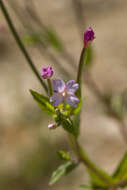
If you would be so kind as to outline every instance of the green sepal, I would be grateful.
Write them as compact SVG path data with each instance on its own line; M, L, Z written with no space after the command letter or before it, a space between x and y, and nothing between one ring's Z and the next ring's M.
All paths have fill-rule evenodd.
M70 133L74 135L74 128L72 120L67 116L63 114L65 113L61 113L59 109L56 113L57 113L57 116L55 118L55 123L56 121L57 125L61 125L64 129L65 130Z
M68 161L70 160L70 155L66 152L62 150L58 151L57 150L57 154L61 160L65 160Z
M55 115L55 109L54 108L49 101L49 99L43 95L36 92L37 91L30 90L30 92L35 100L36 100L42 110L43 111L48 115L55 117L56 113Z
M77 138L79 134L79 130L80 118L80 112L78 112L75 116L74 114L73 119L70 118L68 112L66 115L66 112L61 113L59 109L56 114L58 115L55 117L55 123L56 121L57 125L61 125L64 129L65 130L70 133L72 134Z
M71 115L75 115L79 113L81 109L82 104L82 100L81 99L79 103L78 103L76 108L72 108L71 111Z
M62 117L61 122L61 124L64 129L65 130L70 133L74 135L75 135L74 130L74 128L73 123L71 119L67 117Z
M68 104L65 105L65 109L67 113L68 117L69 115L72 116L78 114L80 112L82 104L82 103L81 99L80 101L77 105L76 108L73 107Z
M78 164L76 163L71 162L73 161L68 161L58 167L56 171L53 172L50 180L49 185L52 185L58 181L61 177L66 175L72 171Z

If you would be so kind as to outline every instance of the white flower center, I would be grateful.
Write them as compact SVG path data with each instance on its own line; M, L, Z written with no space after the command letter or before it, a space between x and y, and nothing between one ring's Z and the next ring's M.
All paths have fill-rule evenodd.
M66 92L64 92L66 91L62 92L62 96L65 97L66 96Z

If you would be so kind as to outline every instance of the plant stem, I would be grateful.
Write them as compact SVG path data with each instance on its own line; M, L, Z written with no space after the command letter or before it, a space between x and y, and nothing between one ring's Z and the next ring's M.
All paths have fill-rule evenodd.
M0 6L2 10L4 16L13 35L14 39L15 37L16 42L20 49L27 61L27 62L38 79L46 92L47 93L48 93L48 89L46 84L45 83L41 78L34 64L29 55L18 34L9 15L7 10L2 0L0 0Z
M51 80L49 79L47 79L48 87L49 93L49 97L52 96L52 87Z
M93 172L96 176L106 184L111 187L113 187L113 184L111 180L107 178L109 177L108 176L106 177L103 175L102 175L100 171L88 157L81 147L80 146L78 142L72 134L68 133L69 139L71 143L72 147L72 148L77 157L79 161L83 163L87 168L88 170Z
M84 46L81 52L79 63L78 71L77 76L77 82L79 85L79 89L77 90L77 94L80 99L81 95L81 82L83 69L85 54L85 49Z

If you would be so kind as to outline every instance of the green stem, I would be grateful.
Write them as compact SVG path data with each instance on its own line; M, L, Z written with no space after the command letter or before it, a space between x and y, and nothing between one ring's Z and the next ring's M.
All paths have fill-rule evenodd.
M49 79L47 79L48 84L49 96L50 98L52 95L52 87L51 80Z
M78 69L77 78L77 83L79 84L79 88L77 92L77 95L80 99L81 95L81 83L83 68L85 56L85 48L83 47L80 57L79 65Z
M27 61L27 62L38 79L46 92L47 93L48 93L48 89L46 84L45 83L41 78L34 64L29 55L22 42L12 22L10 17L4 4L2 0L0 0L0 6L2 10L4 16L13 35L14 39L15 37L16 42L23 54Z
M78 142L74 136L72 134L68 133L69 139L71 143L73 151L74 151L79 161L83 163L87 168L87 169L91 171L97 176L98 176L98 178L108 185L108 186L113 187L113 185L112 181L103 175L102 175L100 171L88 157L81 147L80 146Z

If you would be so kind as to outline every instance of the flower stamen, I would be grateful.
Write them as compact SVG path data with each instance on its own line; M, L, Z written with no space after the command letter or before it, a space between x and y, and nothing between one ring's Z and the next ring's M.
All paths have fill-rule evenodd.
M64 97L66 96L66 92L64 91L62 94L63 98Z

